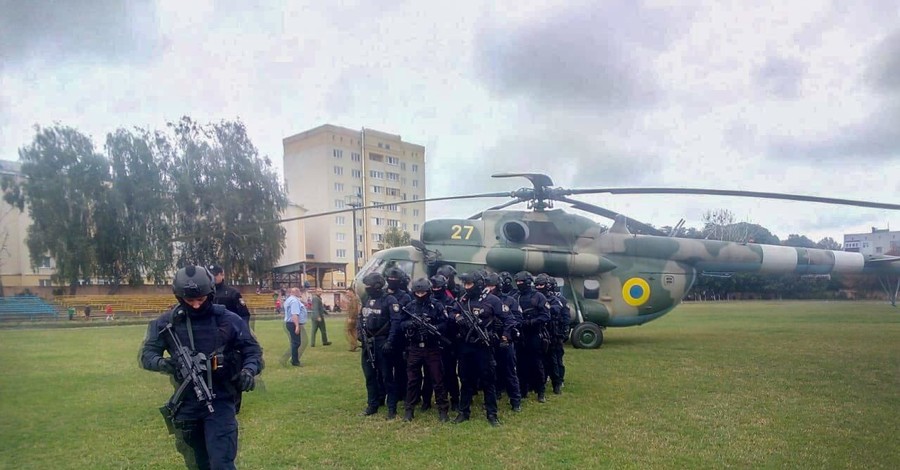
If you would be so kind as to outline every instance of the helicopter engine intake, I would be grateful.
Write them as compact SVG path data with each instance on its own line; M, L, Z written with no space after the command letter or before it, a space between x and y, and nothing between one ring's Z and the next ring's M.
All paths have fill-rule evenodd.
M501 248L491 248L486 255L487 264L499 271L519 272L517 271L544 272L554 275L582 276L611 271L617 267L615 263L601 255L589 253L577 253L557 251L537 250L525 248Z

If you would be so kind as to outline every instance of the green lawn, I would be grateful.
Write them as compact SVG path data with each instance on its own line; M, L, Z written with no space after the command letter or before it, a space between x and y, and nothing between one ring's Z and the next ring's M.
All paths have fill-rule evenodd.
M843 302L734 302L684 305L664 318L641 327L606 330L606 342L601 350L566 350L567 380L563 396L549 395L546 405L526 400L523 413L512 415L505 400L501 408L502 427L493 430L478 412L472 421L459 425L438 423L435 410L419 415L412 424L384 421L384 411L369 419L357 416L366 403L358 353L348 352L340 318L328 323L334 345L307 349L303 368L282 368L277 360L288 344L280 321L257 321L257 334L266 352L265 389L244 396L238 466L245 469L306 468L719 468L727 466L781 468L900 468L900 310L881 303ZM132 325L116 327L0 330L0 468L180 468L181 460L157 410L172 391L167 378L138 368L137 357L145 327Z

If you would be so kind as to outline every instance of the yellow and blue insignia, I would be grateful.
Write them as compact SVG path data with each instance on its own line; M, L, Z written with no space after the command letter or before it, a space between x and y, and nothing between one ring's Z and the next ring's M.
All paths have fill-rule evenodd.
M637 277L627 280L622 287L622 294L623 298L627 304L635 307L646 303L650 296L650 287L646 280Z

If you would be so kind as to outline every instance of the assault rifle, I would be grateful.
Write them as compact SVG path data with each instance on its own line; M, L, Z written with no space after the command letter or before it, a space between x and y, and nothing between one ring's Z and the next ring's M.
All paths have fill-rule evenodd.
M490 347L491 343L490 338L485 330L479 325L478 321L471 312L468 311L459 300L453 299L458 306L465 321L477 335L479 341Z
M403 311L408 314L413 321L421 328L423 328L430 334L435 336L443 343L450 346L453 342L441 334L439 330L432 324L426 321L423 317L408 310L407 307L403 307Z
M191 350L185 347L173 330L173 326L170 321L164 329L172 339L175 349L171 353L176 362L178 370L177 375L183 378L177 389L160 411L164 418L170 435L174 433L174 419L177 412L183 403L183 395L187 388L191 386L198 400L205 403L210 413L214 412L212 401L215 395L209 387L202 374L208 370L206 363L207 359L204 353L191 354Z
M360 338L363 348L363 353L367 355L367 360L374 369L375 367L374 341L367 331L365 323L365 319L360 313L358 323L360 326L361 338Z

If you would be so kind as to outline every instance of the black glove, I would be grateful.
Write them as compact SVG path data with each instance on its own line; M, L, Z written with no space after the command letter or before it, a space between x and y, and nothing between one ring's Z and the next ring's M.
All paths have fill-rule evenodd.
M241 370L239 377L239 383L241 391L248 392L254 390L255 386L255 379L254 374L250 370L245 368Z
M414 322L411 320L403 320L400 325L401 329L406 330L410 329L413 325L414 327Z
M459 325L464 325L466 322L464 315L460 314L458 314L455 319L456 323Z
M385 342L382 347L382 351L385 353L390 353L392 350L392 346L391 342L387 341L389 342Z

